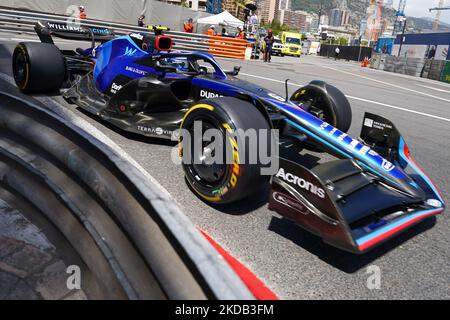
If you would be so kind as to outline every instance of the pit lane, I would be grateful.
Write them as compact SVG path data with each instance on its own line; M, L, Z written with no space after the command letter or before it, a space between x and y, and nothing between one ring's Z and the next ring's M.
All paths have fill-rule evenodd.
M412 228L405 234L364 256L354 256L328 246L313 236L267 209L268 187L256 196L231 206L212 207L196 197L186 185L181 168L170 161L172 145L163 141L138 137L121 132L67 105L72 110L103 132L126 151L166 188L188 217L201 229L207 232L221 245L249 268L283 299L404 299L408 298L421 299L439 298L450 299L450 279L449 275L450 251L449 219L446 213ZM304 84L314 79L325 80L341 89L349 97L353 110L353 123L349 134L358 137L364 112L377 113L392 120L404 136L416 161L437 185L446 202L450 203L450 188L448 184L450 151L450 86L442 83L361 68L354 63L314 57L290 58L274 57L270 65L257 61L249 62L221 60L222 65L229 70L235 65L242 65L240 77L284 95L284 79L289 78L294 84ZM10 56L16 43L27 37L0 34L0 71L11 75ZM376 265L381 269L381 290L371 290L367 289L367 266ZM78 42L63 41L57 44L64 48L75 48L83 45ZM58 103L66 105L60 96L51 96ZM290 91L294 90L296 85L290 85Z

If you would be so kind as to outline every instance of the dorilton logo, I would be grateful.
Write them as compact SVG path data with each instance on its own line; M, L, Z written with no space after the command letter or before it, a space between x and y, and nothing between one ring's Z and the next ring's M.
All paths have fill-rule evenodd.
M204 90L200 90L200 98L206 98L208 99L213 98L222 97L221 95L211 92L206 91Z
M111 88L110 92L114 94L115 94L120 90L122 89L122 85L118 85L115 83L113 83L111 87Z
M325 190L309 182L304 179L297 176L291 173L286 173L284 169L280 168L276 176L276 177L281 179L289 183L294 184L298 186L303 189L308 191L323 199L325 198Z
M63 24L49 23L48 22L48 26L50 29L62 31L77 32L84 32L84 30L83 28L79 26L75 26Z

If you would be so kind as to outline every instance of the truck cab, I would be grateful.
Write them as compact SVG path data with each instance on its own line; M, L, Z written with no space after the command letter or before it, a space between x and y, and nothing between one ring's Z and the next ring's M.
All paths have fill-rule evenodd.
M283 51L282 50L283 55L288 55L300 57L302 53L302 47L301 43L302 36L300 33L292 32L282 32L280 37L281 41L284 46Z

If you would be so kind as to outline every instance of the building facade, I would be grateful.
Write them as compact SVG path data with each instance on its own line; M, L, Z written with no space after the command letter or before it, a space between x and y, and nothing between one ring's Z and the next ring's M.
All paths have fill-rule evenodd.
M351 16L349 11L348 10L344 10L337 8L336 8L331 11L330 22L330 26L338 27L343 26L349 25Z
M213 0L187 0L186 3L187 7L188 7L193 10L198 11L207 11L208 2ZM181 0L169 0L165 2L178 5L180 5L182 4ZM217 0L220 1L222 0Z
M290 29L294 29L304 33L309 31L312 19L312 16L306 12L302 11L297 11L287 10L279 10L277 20L282 24L287 25Z
M258 10L257 11L261 21L265 23L269 23L275 20L279 20L277 18L279 10L280 2L280 0L258 0L257 3Z

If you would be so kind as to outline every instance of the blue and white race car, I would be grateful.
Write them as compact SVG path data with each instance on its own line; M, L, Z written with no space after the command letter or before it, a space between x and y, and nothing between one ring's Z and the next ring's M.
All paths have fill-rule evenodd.
M124 130L142 135L168 139L175 137L180 141L180 152L186 179L191 189L207 203L224 204L240 201L261 190L264 184L271 184L269 208L290 219L334 246L355 253L363 253L427 218L444 211L444 202L436 187L413 160L403 138L393 123L383 117L366 113L360 137L356 139L347 134L352 118L349 102L338 89L322 81L315 81L285 97L238 78L239 68L225 72L211 54L200 52L172 52L172 39L157 30L150 34L138 33L115 37L106 30L55 28L51 23L39 23L36 29L42 43L20 43L15 50L13 57L14 78L19 88L26 93L46 93L62 89L64 98L69 102ZM58 49L53 43L52 36L81 39L85 36L103 40L102 45L71 51ZM330 154L334 159L322 164L312 163L304 150ZM276 155L276 168L270 176L261 174L262 169L269 169L271 162L260 155L262 149ZM250 144L248 133L253 131L258 133ZM206 135L211 128L220 134L213 137Z

